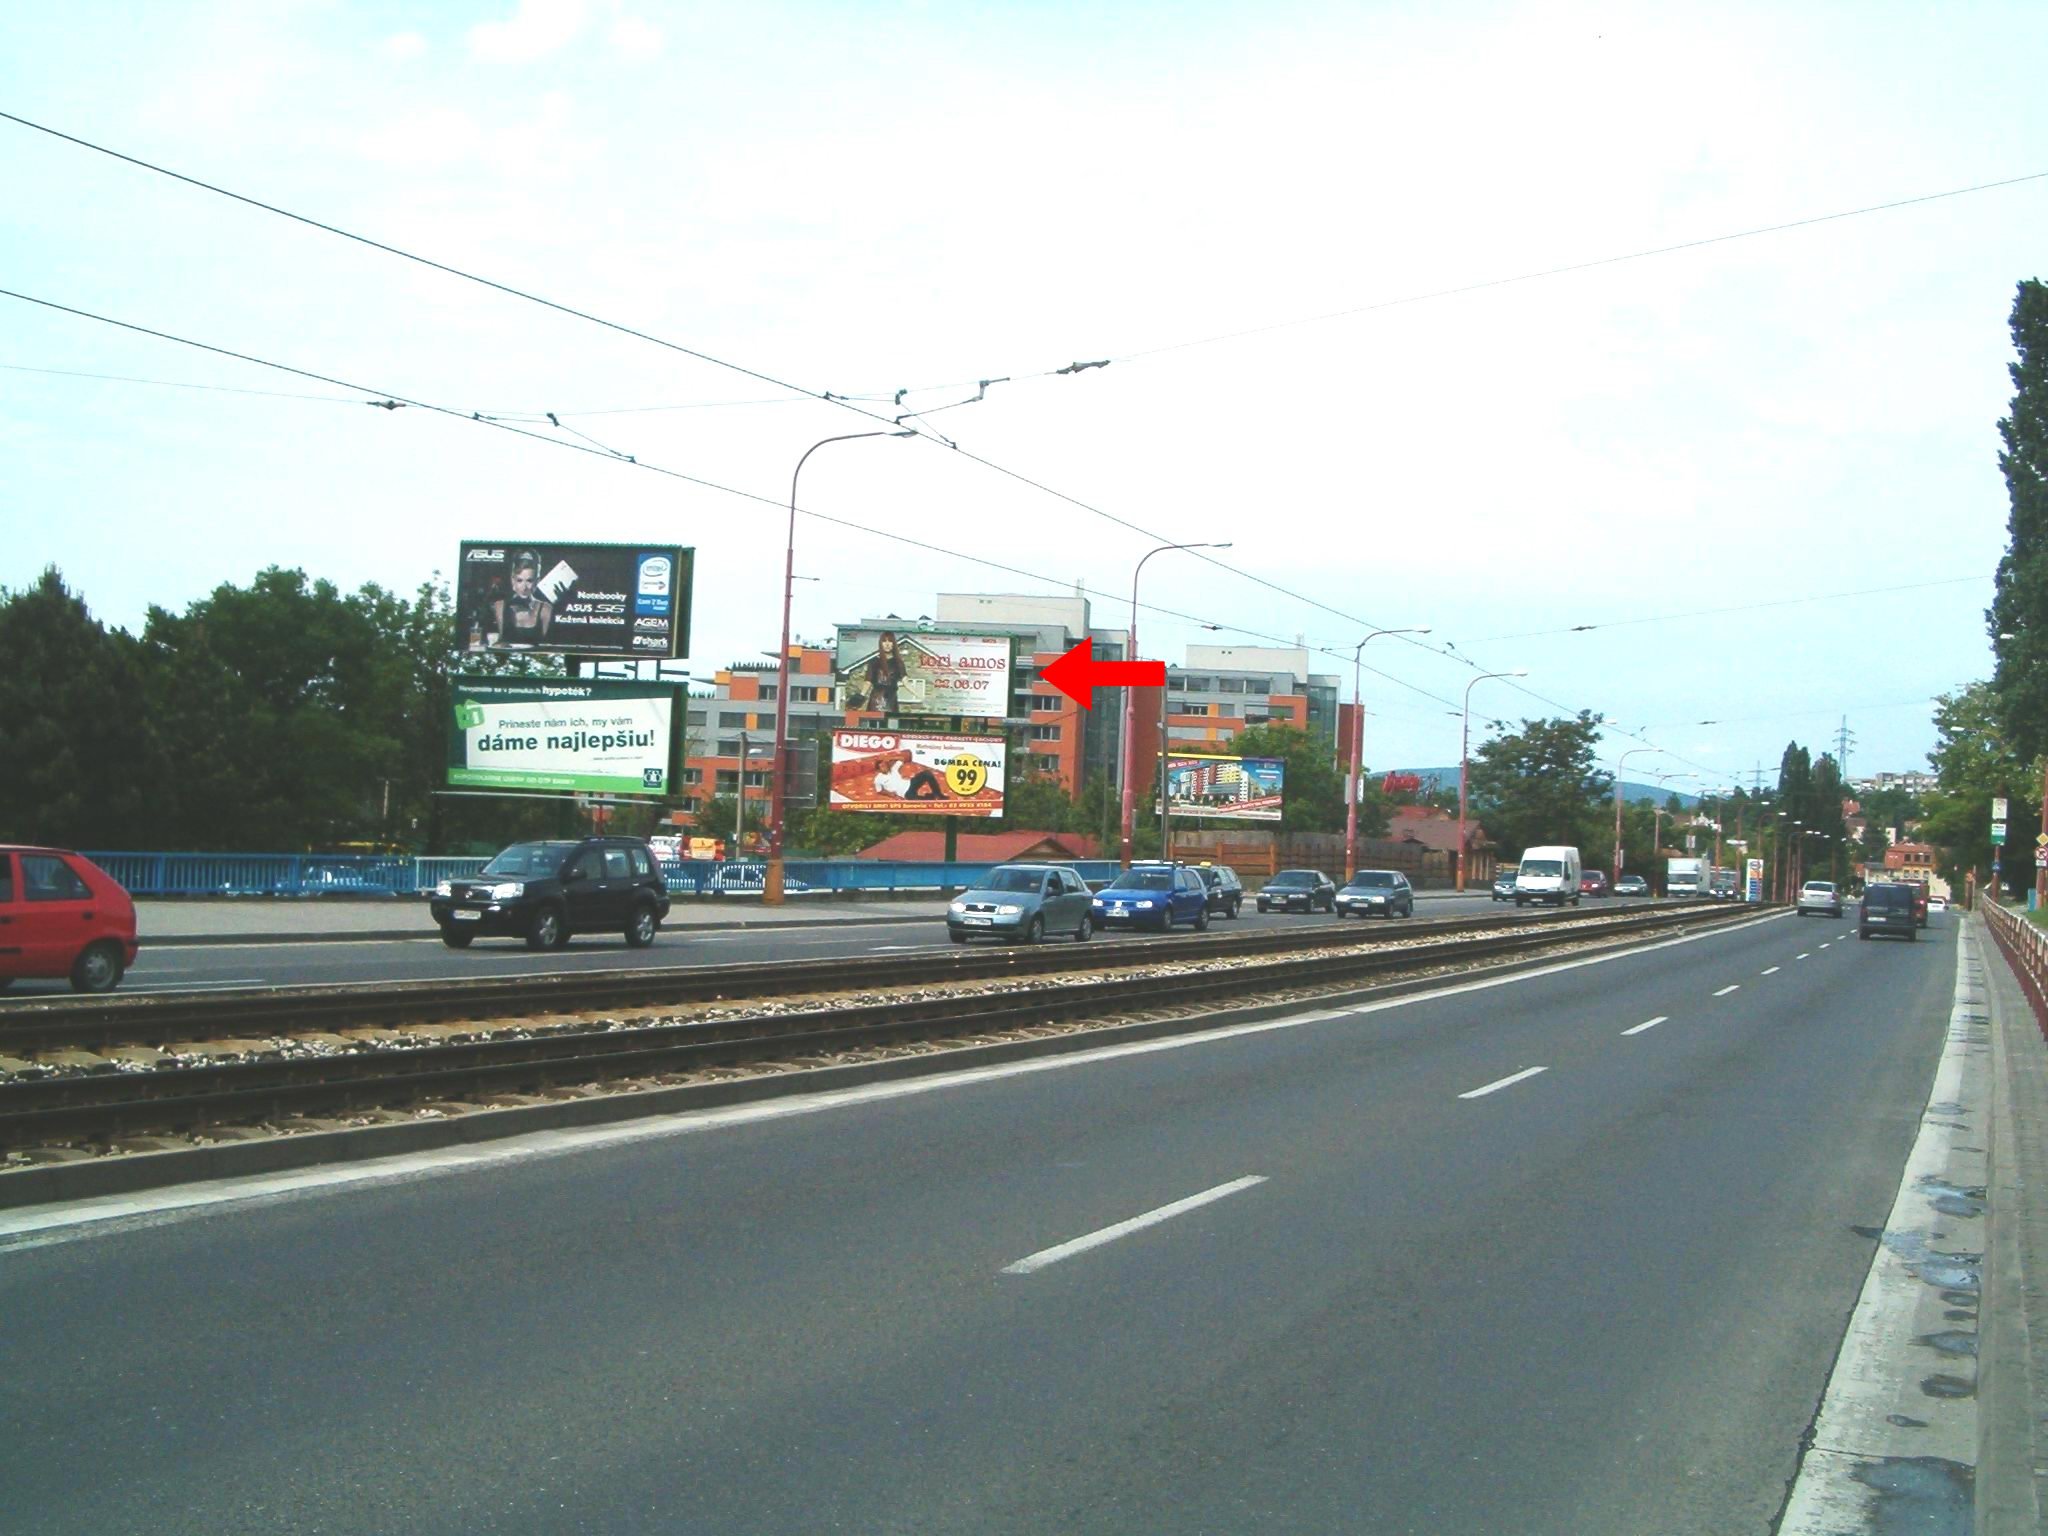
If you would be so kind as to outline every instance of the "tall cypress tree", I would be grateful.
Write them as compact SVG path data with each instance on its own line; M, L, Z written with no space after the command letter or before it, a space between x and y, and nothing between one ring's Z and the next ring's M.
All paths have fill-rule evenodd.
M2048 289L2038 279L2019 283L2010 323L2018 360L2008 367L2015 387L2009 415L1998 423L2003 446L1999 459L2009 492L2009 543L1998 567L1996 593L1987 617L1996 663L1993 685L2000 725L2008 745L2021 758L2031 760L2048 751Z

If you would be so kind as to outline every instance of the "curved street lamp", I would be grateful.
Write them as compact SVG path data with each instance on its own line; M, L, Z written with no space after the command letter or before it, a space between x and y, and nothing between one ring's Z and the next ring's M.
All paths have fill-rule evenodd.
M1410 634L1425 635L1432 632L1429 626L1411 628L1379 628L1366 635L1354 648L1354 713L1352 750L1349 776L1346 837L1345 870L1347 880L1356 874L1357 867L1357 810L1362 791L1362 740L1364 715L1361 689L1363 649L1370 640L1389 634Z
M1471 690L1478 682L1498 678L1523 677L1528 675L1527 668L1488 673L1476 676L1468 682L1464 691L1463 724L1461 734L1461 748L1458 845L1456 851L1455 889L1461 893L1466 888L1467 856L1466 835L1469 767L1469 723Z
M1134 689L1127 685L1123 690L1121 721L1123 772L1119 861L1122 868L1130 868L1133 851L1135 748L1133 736L1134 708ZM1147 552L1134 567L1126 659L1136 661L1137 655L1138 581L1145 563L1156 554L1177 550L1232 547L1231 541L1182 543L1161 545ZM1162 748L1166 745L1165 701L1162 690L1160 721ZM1163 773L1160 788L1162 806L1166 803L1167 787ZM1162 763L1171 754L1162 750Z

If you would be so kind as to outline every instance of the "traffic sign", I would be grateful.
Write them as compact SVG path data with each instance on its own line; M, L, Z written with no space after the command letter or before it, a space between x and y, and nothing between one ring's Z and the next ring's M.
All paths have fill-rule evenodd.
M2048 848L2048 832L2037 834L2035 841L2038 848Z
M2002 821L1992 822L1990 840L1995 845L2003 845L2007 840L2007 824Z
M1996 822L2002 822L2007 820L2008 808L2008 799L2001 797L1995 797L1992 801L1992 819Z
M2037 867L2044 868L2048 868L2048 848L2037 850L2036 857L2036 861Z

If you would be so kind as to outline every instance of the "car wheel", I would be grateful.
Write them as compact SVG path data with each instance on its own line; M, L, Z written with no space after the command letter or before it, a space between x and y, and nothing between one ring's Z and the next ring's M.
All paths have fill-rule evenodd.
M465 949L470 946L475 936L474 932L466 929L456 929L451 927L441 929L441 939L447 947L455 949Z
M552 905L540 908L530 920L525 939L526 947L536 951L560 948L567 940L560 910Z
M1268 907L1267 903L1263 901L1259 901L1256 905L1257 913L1264 914L1268 912Z
M1206 905L1197 912L1193 925L1196 932L1205 932L1210 924Z
M1044 924L1042 915L1035 914L1029 921L1022 935L1022 942L1028 945L1035 945L1042 940L1044 933Z
M1858 934L1859 941L1867 941L1870 937L1869 931L1865 929L1859 929Z
M952 943L959 944L965 944L967 941L967 936L961 932L955 932L949 931L949 938Z
M624 932L625 943L631 948L645 948L651 946L655 939L658 926L658 921L653 905L643 904L636 908L631 922Z
M1073 936L1076 942L1087 942L1092 936L1093 930L1092 915L1084 913L1078 927Z
M1234 898L1230 904L1229 911L1229 916L1234 920L1238 918L1240 914L1241 904L1241 898Z
M119 946L112 942L103 940L90 945L79 955L71 971L70 980L73 990L82 993L105 993L114 990L122 978L124 966Z

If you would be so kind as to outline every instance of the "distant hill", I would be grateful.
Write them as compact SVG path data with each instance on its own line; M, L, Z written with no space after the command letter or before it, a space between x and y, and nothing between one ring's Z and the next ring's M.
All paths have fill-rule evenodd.
M1447 791L1455 793L1458 783L1459 771L1456 764L1444 767L1399 768L1388 771L1415 775L1424 781L1425 788L1433 778ZM1650 799L1659 804L1665 803L1667 796L1674 792L1657 785L1623 780L1623 799L1631 803L1639 799ZM1688 809L1699 805L1699 795L1676 791L1681 806ZM1384 771L1373 770L1375 778L1384 777Z

